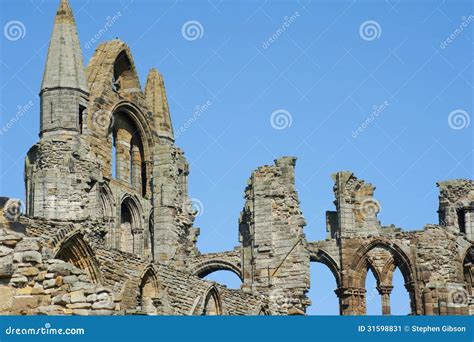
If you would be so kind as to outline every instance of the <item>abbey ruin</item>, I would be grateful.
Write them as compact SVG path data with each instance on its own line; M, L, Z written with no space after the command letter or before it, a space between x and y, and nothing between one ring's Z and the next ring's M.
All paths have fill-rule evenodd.
M100 44L85 70L74 18L67 0L61 0L54 24L41 88L40 139L27 153L24 171L26 193L25 214L21 213L19 200L0 197L0 314L95 315L147 314L152 315L303 315L310 303L307 293L310 286L310 262L324 263L335 276L341 315L364 315L366 299L365 279L369 269L374 273L382 300L382 314L390 314L390 297L394 270L400 268L410 299L411 315L472 315L474 311L473 287L474 183L471 179L439 182L439 224L430 224L417 231L404 231L397 227L381 225L378 219L379 205L374 196L374 186L357 178L352 172L337 172L332 177L334 182L335 210L326 213L327 237L324 241L307 241L304 231L305 223L295 187L295 157L283 157L252 172L244 192L244 202L239 221L240 245L233 250L202 255L196 245L200 230L193 226L195 214L187 189L189 167L182 151L175 145L172 124L162 75L155 69L150 70L143 92L130 51L125 43L117 39ZM201 278L219 269L234 272L243 282L238 291Z

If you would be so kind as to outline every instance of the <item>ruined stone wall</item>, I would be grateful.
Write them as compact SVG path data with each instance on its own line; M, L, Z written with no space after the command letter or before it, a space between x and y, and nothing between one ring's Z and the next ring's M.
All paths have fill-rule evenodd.
M28 154L25 167L25 180L27 192L26 209L29 216L55 220L81 220L91 217L92 208L98 207L94 195L91 191L94 185L100 178L98 162L91 157L89 150L83 139L75 135L63 135L44 138L31 149Z
M59 221L36 220L20 216L15 218L0 215L0 295L2 302L0 314L104 315L125 314L182 315L205 315L208 295L211 290L216 292L219 303L219 314L241 315L246 314L258 314L267 310L268 305L264 297L243 293L200 278L161 263L152 263L140 257L106 247L96 222L78 223ZM79 236L82 245L73 239ZM67 258L69 262L56 258ZM96 266L97 270L90 270Z
M199 228L192 226L196 215L188 190L189 166L182 151L175 146L171 118L162 76L153 68L148 75L145 91L142 90L130 49L119 39L99 44L86 70L83 69L82 55L72 11L67 1L62 0L56 15L41 91L41 115L40 141L29 150L25 163L26 215L21 215L19 202L0 197L0 314L54 314L101 315L122 314L177 315L304 314L310 302L306 294L310 285L310 262L321 262L328 266L336 279L341 315L366 314L365 278L369 269L374 273L382 300L382 314L390 314L390 299L394 271L399 268L410 296L411 314L472 314L474 310L473 288L474 184L473 180L453 180L440 183L439 225L427 225L423 231L405 232L394 226L382 226L377 216L381 206L374 197L375 187L344 170L333 175L336 210L327 212L327 240L307 243L303 229L306 224L300 208L295 185L295 157L282 157L273 165L260 167L253 172L245 190L245 204L239 220L240 246L231 251L201 254L196 245ZM217 270L230 270L242 279L241 290L232 290L201 278Z
M242 257L244 285L243 289L268 296L270 304L270 311L282 314L302 314L309 303L305 294L309 287L309 254L306 247L306 241L303 229L305 222L300 209L297 195L294 185L294 174L295 158L285 157L275 161L275 166L264 166L259 168L252 174L245 192L246 203L241 217L240 228L242 247Z
M43 314L52 315L108 315L120 313L120 301L116 299L111 290L99 284L94 283L85 271L73 265L62 260L50 258L48 248L43 245L43 239L39 237L28 237L24 233L13 231L14 226L1 214L0 217L0 314L27 315Z

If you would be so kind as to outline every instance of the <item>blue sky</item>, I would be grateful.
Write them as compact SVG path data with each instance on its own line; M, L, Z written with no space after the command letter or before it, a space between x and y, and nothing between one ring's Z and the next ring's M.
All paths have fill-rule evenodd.
M334 209L331 174L340 170L349 170L377 187L375 197L381 204L380 221L410 230L422 229L425 223L437 223L437 180L473 177L472 147L473 35L474 20L472 4L469 0L450 1L147 1L143 0L99 1L70 0L75 15L86 64L98 43L91 43L93 36L100 35L98 42L118 37L130 45L143 87L149 69L156 66L165 78L175 132L193 116L197 106L208 105L197 120L179 135L177 143L185 152L191 167L189 194L203 205L195 224L202 229L198 244L202 252L229 250L238 244L238 217L243 204L243 191L252 170L281 156L297 156L296 183L307 222L306 233L309 240L325 239L325 211ZM1 0L0 15L3 34L0 40L0 194L24 199L23 164L25 153L38 139L39 119L39 91L49 38L58 1L34 0ZM330 272L321 265L313 265L312 270L311 313L337 313L337 300L333 293L335 282ZM399 276L391 303L407 301ZM368 303L369 312L380 312L379 297ZM236 286L232 276L215 274L212 279L220 279ZM115 15L114 23L103 33L98 33Z

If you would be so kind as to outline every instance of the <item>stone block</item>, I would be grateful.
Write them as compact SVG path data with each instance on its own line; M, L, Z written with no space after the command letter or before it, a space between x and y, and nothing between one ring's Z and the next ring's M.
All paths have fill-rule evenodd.
M63 279L63 283L66 284L73 284L79 281L78 277L75 275L71 275L69 276L64 276Z
M73 265L68 263L54 263L56 264L49 265L47 269L48 269L48 272L53 273L54 273L57 275L64 276L68 276L70 275L73 268Z
M47 289L51 288L56 287L56 279L47 279L43 281L43 286L46 290Z
M21 313L25 313L29 310L32 309L36 309L38 306L38 296L26 295L24 296L14 296L13 299L13 310L16 312Z
M39 274L39 270L35 267L25 267L20 270L20 273L24 275L25 276L30 277L35 276Z
M74 291L70 293L71 299L71 303L86 302L86 298L83 290L77 290L79 291Z
M13 289L7 286L0 286L0 314L5 313L10 313L12 309L13 301Z
M25 251L22 256L22 260L23 262L40 263L42 262L42 257L40 253L36 251Z

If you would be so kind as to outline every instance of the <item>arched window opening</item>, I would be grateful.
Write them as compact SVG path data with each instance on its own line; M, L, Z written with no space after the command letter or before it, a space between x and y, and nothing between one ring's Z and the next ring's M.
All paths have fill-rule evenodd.
M382 315L382 304L381 297L377 288L377 281L372 271L370 268L367 272L365 285L366 291L366 315Z
M124 202L121 206L121 240L120 249L125 252L133 253L133 246L132 223L132 214L128 205Z
M211 273L204 277L204 279L216 282L220 284L225 286L230 289L240 289L242 282L241 280L234 272L226 270L220 270Z
M112 87L114 91L119 92L124 89L128 89L131 85L130 83L134 81L135 75L134 77L132 66L130 60L127 55L123 50L117 57L114 64L114 69L112 81Z
M112 170L116 170L113 177L125 183L142 195L146 194L146 172L144 172L144 152L142 138L140 135L139 130L127 111L119 110L113 116L111 131L113 139L112 148Z
M139 292L138 304L142 311L150 315L156 315L159 303L158 297L159 293L158 288L158 282L156 276L152 270L153 269L149 269L143 277L140 285Z
M218 315L222 315L222 308L219 294L217 290L213 287L207 294L205 299L203 312L202 315L213 316Z
M68 262L85 271L90 278L92 282L97 283L101 282L101 276L97 262L91 249L80 234L75 234L64 241L54 257L55 259L59 259Z
M306 313L309 315L337 315L340 313L339 306L339 301L335 293L337 287L337 283L333 274L327 266L318 262L311 262L310 267L310 282L311 286L308 293L308 296L311 300L311 305L307 308Z
M105 237L107 245L111 247L115 247L114 238L114 212L115 206L113 202L113 197L111 191L106 185L102 185L100 189L100 195L101 215L107 228L107 232Z
M405 281L401 272L398 266L393 274L393 288L390 295L390 313L393 315L406 315L410 314L411 310L410 305L410 298L408 293L405 287Z

